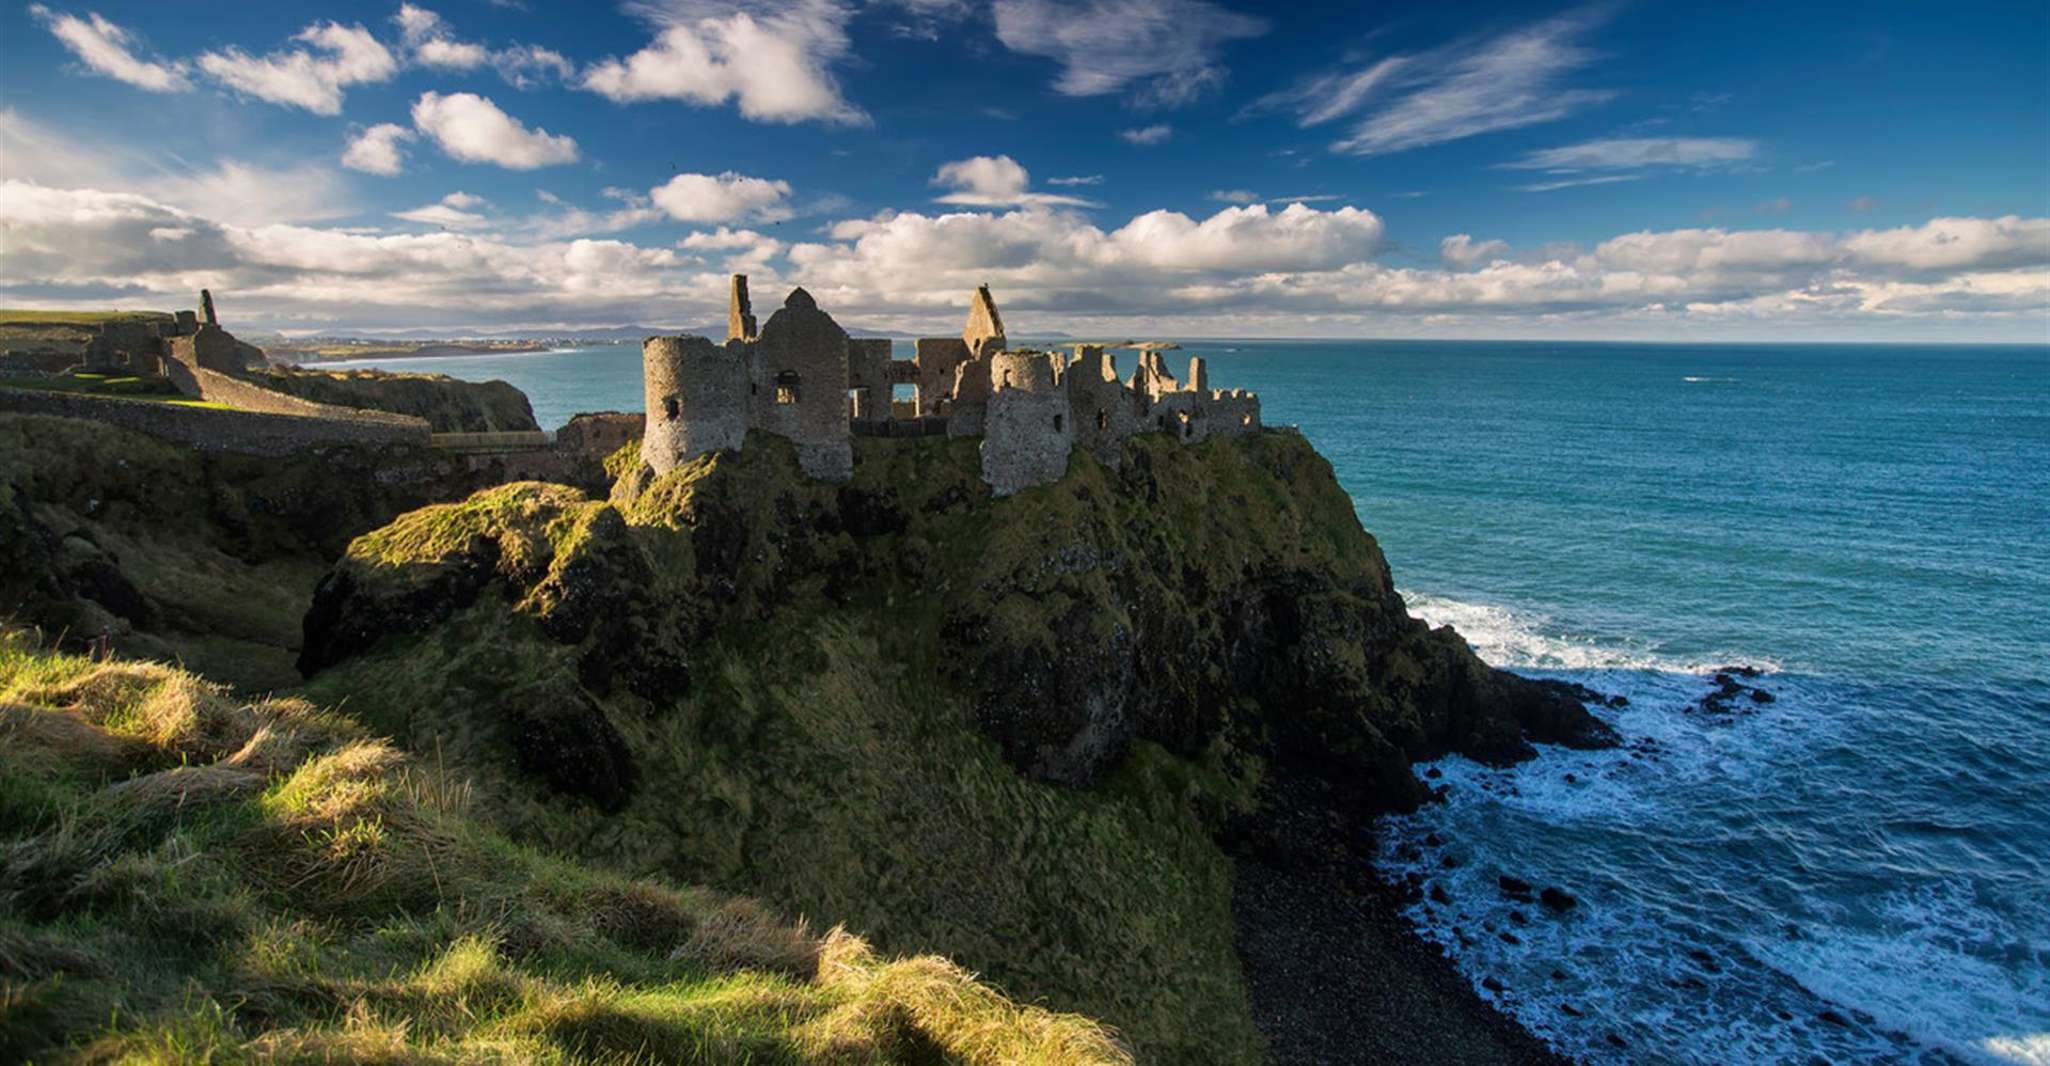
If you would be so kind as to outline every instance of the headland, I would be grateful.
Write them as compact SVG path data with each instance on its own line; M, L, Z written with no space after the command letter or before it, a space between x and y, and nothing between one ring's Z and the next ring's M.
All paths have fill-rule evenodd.
M174 922L136 920L136 908L184 899L218 909L241 897L180 888L43 896L20 877L0 889L38 909L4 932L42 1004L61 981L94 1010L39 1014L31 1037L66 1047L137 1041L213 1002L222 1046L316 1045L371 1031L395 1048L461 1054L497 1037L579 1058L637 1048L755 1049L774 1061L1015 1061L1024 1046L1051 1062L1545 1061L1545 1049L1488 1007L1402 922L1369 870L1373 817L1434 800L1410 763L1452 752L1500 765L1550 743L1597 747L1615 740L1571 689L1489 669L1454 632L1410 618L1382 555L1324 460L1300 433L1262 423L1257 395L1212 387L1199 360L1179 379L1148 349L1128 377L1094 344L1066 354L1011 349L988 289L974 294L962 336L917 340L913 360L847 334L800 288L758 328L743 278L733 279L727 339L654 337L644 345L646 411L591 416L571 439L456 443L426 414L368 410L401 390L291 385L246 357L208 312L154 334L156 368L198 407L46 389L0 389L7 574L0 605L16 627L0 683L12 736L39 736L44 765L7 757L8 795L88 804L79 832L153 794L178 797L142 834L35 870L100 881L169 848L249 890L246 917L201 921L173 953ZM677 981L767 981L787 998L783 1022L683 1011ZM268 1000L245 997L251 929L309 929L278 949L326 960L294 970L263 963ZM172 953L184 997L126 982L118 957L138 944ZM30 811L8 823L9 847L48 854L57 815ZM237 428L254 416L297 420L301 435L260 447ZM456 969L491 976L456 985L468 1015L421 1004ZM183 691L174 729L121 708L165 705ZM798 916L857 935L778 934ZM930 956L934 986L889 970ZM867 1008L837 1045L819 1026ZM107 406L201 418L196 428ZM261 841L329 841L308 855ZM178 659L213 682L141 661ZM300 736L276 756L256 736ZM616 982L576 1001L575 980ZM389 988L368 973L416 974Z

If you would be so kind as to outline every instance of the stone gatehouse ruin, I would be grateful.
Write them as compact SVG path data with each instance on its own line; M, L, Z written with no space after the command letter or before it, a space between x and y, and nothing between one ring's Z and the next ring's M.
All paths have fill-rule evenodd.
M982 479L1000 496L1063 477L1072 449L1081 447L1112 468L1120 464L1124 439L1138 433L1169 433L1184 443L1260 430L1260 399L1246 390L1212 390L1202 358L1191 358L1186 380L1176 380L1157 351L1144 350L1130 379L1120 379L1114 356L1098 345L1078 344L1071 353L1009 348L1000 314L986 285L975 291L962 336L917 339L912 360L895 359L889 339L853 339L800 287L757 330L744 275L734 275L729 296L728 337L723 344L690 335L649 337L643 346L646 416L642 458L657 475L717 449L740 449L750 429L790 439L808 476L842 482L852 475L852 436L981 436Z

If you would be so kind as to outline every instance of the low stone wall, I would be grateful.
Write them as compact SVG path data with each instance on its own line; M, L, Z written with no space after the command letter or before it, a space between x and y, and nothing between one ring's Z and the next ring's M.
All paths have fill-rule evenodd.
M522 451L548 448L551 443L548 433L538 430L525 431L434 433L431 437L432 446L446 450L473 451Z
M878 420L858 420L850 422L850 430L853 436L895 438L912 438L930 436L947 436L948 419L944 417L917 418Z
M285 455L319 447L350 444L393 444L426 447L430 439L425 422L409 419L326 418L243 410L222 410L169 403L0 387L0 412L53 415L102 422L205 450L266 456Z
M231 375L202 367L195 367L175 359L164 361L165 374L186 395L248 411L304 417L375 423L412 428L425 432L429 428L426 420L410 416L318 403L264 388Z
M574 453L595 455L601 458L608 456L630 441L642 437L646 418L642 413L609 412L577 413L555 433L555 444L558 449Z

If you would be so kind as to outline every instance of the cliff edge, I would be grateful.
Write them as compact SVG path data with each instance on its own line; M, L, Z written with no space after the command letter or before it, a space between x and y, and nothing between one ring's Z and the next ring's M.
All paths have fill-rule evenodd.
M1234 914L1234 856L1278 870L1337 853L1318 826L1355 826L1430 799L1409 762L1451 751L1497 763L1527 757L1534 741L1599 747L1614 737L1564 689L1488 669L1453 631L1412 620L1330 467L1299 434L1266 432L1193 444L1135 436L1113 472L1079 449L1060 481L1001 499L990 496L972 439L856 439L852 480L838 486L804 478L789 442L761 434L655 477L643 467L601 501L559 486L517 483L416 512L354 541L314 595L299 661L311 694L470 774L493 824L512 836L638 875L657 875L760 896L781 909L866 930L885 951L942 951L1017 996L1115 1024L1145 1062L1255 1061L1290 1038L1256 1028L1259 915ZM1535 1044L1482 1036L1473 1054L1536 1056Z

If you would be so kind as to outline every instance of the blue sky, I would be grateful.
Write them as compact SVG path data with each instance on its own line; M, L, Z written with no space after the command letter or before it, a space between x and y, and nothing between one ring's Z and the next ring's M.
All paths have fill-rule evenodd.
M0 301L49 306L183 307L207 283L240 323L286 330L706 323L717 313L725 272L749 272L759 292L801 283L850 324L917 329L952 325L974 283L990 282L1016 327L1193 335L2050 340L2050 9L2041 4L1271 5L1185 0L796 0L751 4L689 0L607 6L446 0L421 4L88 4L52 0L0 10Z

